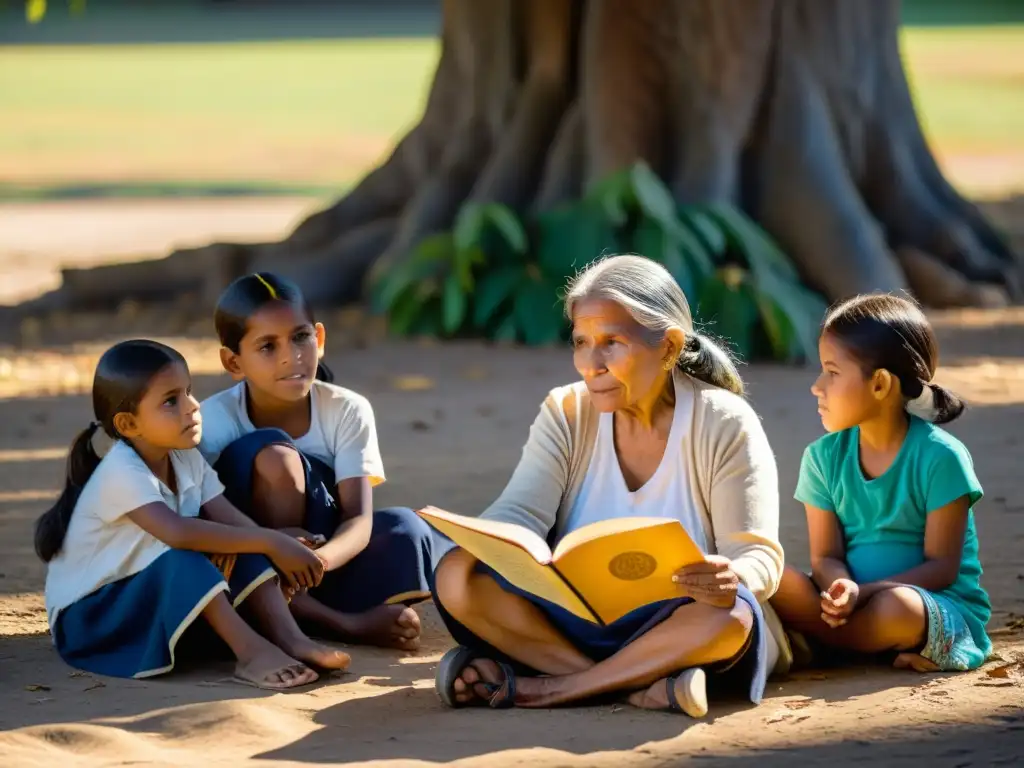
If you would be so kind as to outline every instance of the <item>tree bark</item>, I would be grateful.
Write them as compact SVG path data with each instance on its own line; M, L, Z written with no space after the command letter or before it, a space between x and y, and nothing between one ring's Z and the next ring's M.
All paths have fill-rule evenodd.
M345 198L301 223L283 242L265 245L224 245L176 253L162 261L65 273L63 303L73 305L105 303L128 296L150 297L186 289L213 298L232 277L260 268L291 276L314 303L344 303L359 299L366 278L401 262L424 236L449 228L465 202L500 202L522 211L537 211L579 195L591 182L643 159L664 179L680 202L726 202L741 206L784 247L806 283L833 301L861 291L911 289L923 300L940 305L990 305L1021 297L1020 263L975 208L955 191L939 170L918 123L898 49L899 0L493 0L443 0L442 53L420 122Z

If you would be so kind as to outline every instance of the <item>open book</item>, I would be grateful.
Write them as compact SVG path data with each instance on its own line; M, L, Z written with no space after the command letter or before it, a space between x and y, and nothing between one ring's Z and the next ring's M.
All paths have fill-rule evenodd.
M580 617L599 625L608 625L641 606L680 596L679 588L670 578L680 567L705 560L704 555L679 521L671 518L629 517L606 520L584 526L563 537L553 552L542 538L532 531L515 524L457 515L431 506L417 511L431 525L517 587L557 605Z

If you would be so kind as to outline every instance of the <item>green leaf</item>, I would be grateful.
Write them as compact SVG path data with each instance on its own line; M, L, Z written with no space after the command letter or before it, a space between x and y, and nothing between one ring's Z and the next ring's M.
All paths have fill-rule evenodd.
M759 275L754 274L754 283L758 292L770 297L787 318L793 328L794 336L793 349L789 357L810 360L816 359L818 352L818 334L821 321L827 309L826 303L818 296L795 282L783 278L773 271L769 270Z
M670 231L678 225L675 202L670 191L657 175L650 168L645 162L639 161L632 168L630 174L637 200L641 209L645 215L661 224L663 228Z
M495 341L514 342L517 337L517 332L516 319L514 315L510 313L500 325L496 329L492 337Z
M457 252L463 252L479 245L486 218L486 212L485 207L479 204L469 204L462 207L456 218L453 234L454 242L454 247Z
M687 258L695 274L696 282L702 282L712 274L715 268L714 259L701 242L690 230L679 223L671 232L671 236L676 242L681 251Z
M426 300L415 317L409 331L409 335L416 336L440 336L442 325L442 301L435 293Z
M799 340L792 322L773 297L759 290L755 290L756 300L763 327L770 346L773 358L782 361L792 361L801 357L802 353Z
M486 263L486 258L482 250L479 247L475 246L469 249L457 252L455 258L454 272L463 291L469 293L473 291L474 287L473 267Z
M485 218L500 232L504 239L516 253L525 254L528 248L528 241L525 229L510 208L504 205L496 203L492 203L485 206Z
M726 252L727 246L727 239L721 227L716 220L698 209L686 206L679 209L679 217L682 224L692 231L705 247L709 254L716 260Z
M442 326L445 333L450 335L459 330L466 316L467 304L467 295L463 288L459 275L453 273L445 280L443 292L443 317Z
M669 189L645 163L639 162L632 168L632 179L639 204L646 217L658 222L677 248L690 259L700 281L707 277L714 269L714 258L705 245L692 231L683 224L678 215L675 202Z
M586 201L596 204L604 212L607 219L613 227L621 227L627 222L630 213L637 208L637 201L631 169L624 169L610 174L590 187L585 196Z
M817 354L818 330L827 306L823 299L800 284L799 274L790 261L769 236L741 212L728 206L714 205L704 209L711 217L720 223L730 245L742 254L749 266L754 287L757 293L771 298L792 326L794 338L788 357L814 360ZM768 320L764 329L771 336L773 330L767 325L775 321ZM775 329L782 339L780 329ZM762 319L767 312L761 311Z
M537 219L537 243L536 252L537 262L542 271L560 284L604 254L618 252L619 244L614 228L602 208L593 202L584 201L571 205L558 207L540 214Z
M477 328L483 330L491 321L502 304L514 294L524 275L521 267L510 265L489 272L479 279L476 290L473 295L474 309L473 323Z
M536 345L550 344L558 340L566 323L557 296L557 286L553 286L550 280L542 280L529 279L522 282L515 296L514 312L517 326L527 344Z
M672 275L691 302L696 300L694 276L691 271L690 267L674 239L664 230L658 222L645 216L641 220L633 232L631 244L634 251L662 264Z
M702 291L700 306L700 314L703 322L712 323L716 335L729 345L740 359L750 359L754 348L754 340L759 316L756 298L747 273L736 267L727 267L716 272L706 283Z
M440 233L426 237L417 244L408 258L394 266L371 286L370 297L372 311L382 313L391 312L396 300L409 287L429 278L435 277L444 272L446 264L451 262L455 255L454 242L451 233Z
M430 235L420 240L414 248L409 261L424 264L438 264L444 262L452 262L456 254L455 240L452 233L444 232Z
M426 300L418 286L410 286L397 298L388 314L388 325L391 332L397 335L404 336L409 333Z
M759 227L741 212L731 206L716 204L703 209L722 226L722 230L730 244L743 255L752 273L759 275L770 269L795 282L799 282L799 275L790 261L773 240Z

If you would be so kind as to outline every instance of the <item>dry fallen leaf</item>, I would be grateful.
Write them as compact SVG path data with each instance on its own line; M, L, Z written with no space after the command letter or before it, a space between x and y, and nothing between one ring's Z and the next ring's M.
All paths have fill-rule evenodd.
M30 692L49 691L52 689L48 686L40 684L32 684L25 686L25 690Z
M987 677L1004 679L1009 677L1012 674L1020 674L1024 673L1024 661L1017 661L1001 665L986 671Z
M404 375L392 377L392 386L399 391L424 391L433 389L436 386L434 380L429 377L421 375Z
M477 381L483 380L488 377L488 371L484 368L480 366L471 366L462 372L464 378Z

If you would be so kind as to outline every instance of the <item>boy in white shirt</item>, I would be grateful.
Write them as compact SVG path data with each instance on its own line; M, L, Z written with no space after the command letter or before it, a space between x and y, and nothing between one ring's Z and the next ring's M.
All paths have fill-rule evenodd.
M296 617L346 641L413 650L419 646L420 620L410 605L429 598L434 563L445 544L420 517L408 508L373 509L372 489L385 480L372 409L365 397L332 383L332 375L321 362L326 334L294 284L267 272L240 277L221 296L214 316L224 367L239 383L201 403L206 429L200 448L227 487L227 497L260 524L315 542L328 570L321 585L295 593L290 606Z

